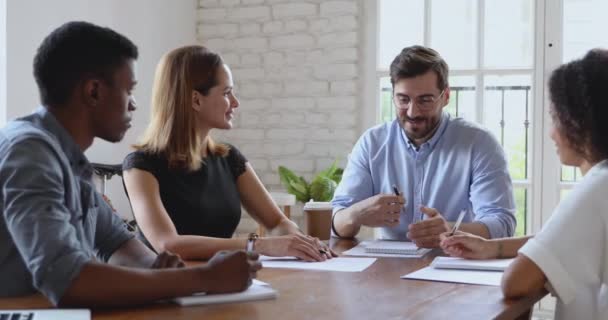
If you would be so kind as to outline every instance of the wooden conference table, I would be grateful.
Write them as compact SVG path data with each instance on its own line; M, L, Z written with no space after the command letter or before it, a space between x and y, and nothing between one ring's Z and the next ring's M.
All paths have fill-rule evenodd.
M521 299L510 301L504 300L499 287L399 279L400 276L428 265L439 252L435 250L421 259L381 258L363 272L336 272L278 269L263 269L257 274L260 280L270 283L279 293L279 298L273 300L206 306L181 307L171 304L154 304L137 307L93 310L93 320L144 319L148 320L161 319L495 319L527 319L532 306L547 293L543 292ZM0 299L0 309L17 308L42 308L51 306L41 294L19 298ZM355 246L356 241L332 239L331 245L338 253Z

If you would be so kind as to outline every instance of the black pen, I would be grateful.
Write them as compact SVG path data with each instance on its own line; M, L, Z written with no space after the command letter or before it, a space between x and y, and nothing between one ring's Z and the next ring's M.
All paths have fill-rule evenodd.
M394 193L396 196L400 196L400 192L396 185L394 183L392 186Z
M400 194L399 190L395 184L393 184L392 187L395 195L397 196L401 195Z

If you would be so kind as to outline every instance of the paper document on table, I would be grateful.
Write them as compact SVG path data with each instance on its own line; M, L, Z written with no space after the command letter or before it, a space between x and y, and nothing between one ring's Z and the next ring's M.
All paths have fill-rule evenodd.
M427 280L434 281L459 283L474 284L496 286L500 286L502 276L504 272L492 271L466 270L456 269L438 269L430 266L400 277L404 279Z
M475 260L452 257L436 257L431 264L432 267L440 269L454 269L471 270L494 271L504 271L512 262L515 258L509 259L497 259L479 260Z
M415 246L412 242L380 240L374 240L372 241L362 241L355 247L342 253L343 255L350 256L386 257L409 258L419 258L431 251L431 249L419 248Z
M338 257L319 262L308 262L300 260L294 257L275 257L261 256L259 260L262 264L264 268L279 268L300 269L311 270L330 271L353 272L360 272L366 269L378 259L374 258L358 258Z
M270 285L264 282L254 279L252 285L246 290L242 292L221 294L212 294L198 293L191 296L179 297L170 300L182 306L200 305L211 304L228 303L260 300L275 299L277 296L277 291L273 289Z

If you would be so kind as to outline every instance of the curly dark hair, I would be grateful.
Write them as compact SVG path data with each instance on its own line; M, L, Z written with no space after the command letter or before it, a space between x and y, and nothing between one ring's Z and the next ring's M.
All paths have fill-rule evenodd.
M565 64L553 71L549 81L550 99L552 103L551 113L558 130L566 139L571 147L589 161L596 162L608 158L608 125L606 121L608 117L608 100L607 96L608 90L608 50L600 49L592 49L582 59L578 59Z
M97 26L87 22L75 21L66 23L53 31L44 39L37 51L34 61L34 76L39 87L41 103L46 106L59 107L67 102L78 83L88 77L98 77L111 84L114 71L129 59L138 59L138 49L131 41L124 36L108 28Z

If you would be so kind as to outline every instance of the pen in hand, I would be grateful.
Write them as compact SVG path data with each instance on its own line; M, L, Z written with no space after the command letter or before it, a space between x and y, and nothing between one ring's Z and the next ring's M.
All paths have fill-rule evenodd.
M397 196L401 195L400 194L399 190L395 184L393 184L392 187L395 195Z
M396 185L394 183L392 186L394 193L396 196L400 196L400 192ZM399 220L394 220L397 221Z
M466 212L466 210L461 210L461 211L458 217L456 222L453 227L449 235L449 236L453 236L458 229L461 223Z

